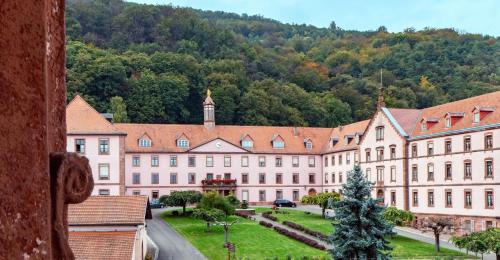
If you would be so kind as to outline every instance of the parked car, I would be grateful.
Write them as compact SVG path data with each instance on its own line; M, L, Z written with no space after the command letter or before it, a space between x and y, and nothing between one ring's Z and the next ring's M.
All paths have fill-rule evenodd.
M157 200L155 201L151 201L150 204L150 208L164 208L165 206L164 204Z
M273 206L274 205L278 207L296 207L296 203L293 202L285 199L278 199L280 200L276 200L273 202Z

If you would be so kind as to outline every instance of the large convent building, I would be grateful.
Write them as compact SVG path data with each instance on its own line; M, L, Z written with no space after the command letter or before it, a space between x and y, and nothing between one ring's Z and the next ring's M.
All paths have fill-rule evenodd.
M386 108L381 97L376 113L371 119L333 128L216 125L215 105L209 93L204 103L204 125L112 123L77 95L67 106L67 150L79 153L89 158L95 181L94 195L148 195L152 200L176 190L215 190L222 194L234 193L240 200L246 200L253 204L267 204L282 198L298 202L303 195L332 191L340 192L349 172L358 163L366 175L374 184L373 195L384 200L384 204L412 211L419 217L440 215L456 217L464 233L500 225L500 91L424 109L404 109Z

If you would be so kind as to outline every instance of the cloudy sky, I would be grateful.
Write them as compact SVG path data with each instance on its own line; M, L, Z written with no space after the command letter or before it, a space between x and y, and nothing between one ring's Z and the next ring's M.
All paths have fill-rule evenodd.
M184 6L207 10L214 10L232 12L240 14L245 13L251 15L257 14L287 23L303 23L310 24L320 27L327 27L333 19L339 27L346 29L367 30L375 30L381 25L386 26L390 32L401 31L409 27L420 29L425 27L446 28L454 28L465 32L486 34L500 37L500 0L415 0L411 1L403 0L281 0L126 0L140 3L159 4L171 4L175 6Z

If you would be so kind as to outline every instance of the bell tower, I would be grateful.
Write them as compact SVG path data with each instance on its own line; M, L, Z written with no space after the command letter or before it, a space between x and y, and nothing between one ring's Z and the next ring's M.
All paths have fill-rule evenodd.
M214 112L215 104L211 97L211 92L209 88L207 91L207 95L205 101L203 102L204 116L204 126L209 129L215 127L215 110Z

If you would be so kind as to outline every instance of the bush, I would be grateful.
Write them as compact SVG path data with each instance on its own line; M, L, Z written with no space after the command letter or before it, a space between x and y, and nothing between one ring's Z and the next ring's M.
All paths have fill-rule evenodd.
M317 204L317 196L312 196L306 195L302 197L300 202L303 204L313 204L311 205Z
M328 241L328 236L320 232L312 230L299 224L289 221L284 221L283 224L287 226L296 230L301 231L307 234L317 238L324 241Z
M248 202L245 200L243 200L241 204L241 208L244 209L248 209Z
M310 239L306 237L291 231L289 231L286 229L276 226L274 226L274 230L281 234L289 237L296 240L306 244L312 247L322 250L326 250L325 246L324 246L320 244L316 241L312 239Z
M402 210L398 209L395 207L389 207L385 209L384 214L384 218L390 223L394 225L401 226L409 226L414 218L414 214L409 211Z
M240 217L247 218L247 219L250 218L251 214L250 213L245 211L240 211L242 212L237 212L234 214Z
M273 221L278 221L277 217L271 215L270 213L264 212L263 214L262 212L262 217L266 218Z
M172 211L172 216L179 216L179 212L177 210L173 210L175 211Z
M266 227L271 228L273 227L273 224L270 223L265 221L259 221L259 224Z

